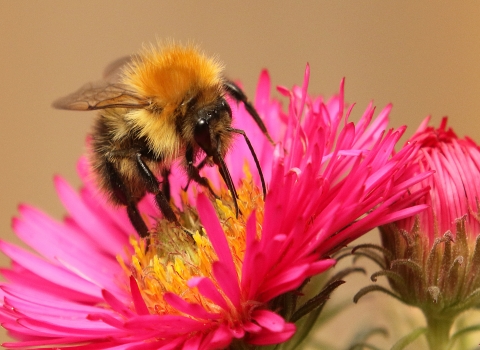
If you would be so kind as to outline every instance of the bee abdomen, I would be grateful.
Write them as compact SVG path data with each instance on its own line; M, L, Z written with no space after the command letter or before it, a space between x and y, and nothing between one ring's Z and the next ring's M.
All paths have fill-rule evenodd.
M112 116L115 114L103 112L97 119L92 134L92 152L90 156L90 162L92 166L97 184L105 192L112 203L122 205L127 205L130 200L136 203L145 195L146 189L137 170L134 158L136 149L140 146L135 144L135 139L132 134L128 134L127 137L112 140L111 134L116 132L115 126L122 126L120 122L112 123Z

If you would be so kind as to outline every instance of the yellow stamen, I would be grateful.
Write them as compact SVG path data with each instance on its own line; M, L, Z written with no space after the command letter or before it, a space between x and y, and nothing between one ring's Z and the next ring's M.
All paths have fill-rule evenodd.
M130 243L134 250L134 254L129 263L117 258L127 276L134 276L151 313L164 314L181 314L176 310L163 300L164 292L172 292L181 296L184 300L202 305L207 311L214 312L222 311L216 304L202 296L196 288L188 288L187 281L193 277L209 277L215 283L212 273L212 263L219 260L199 219L196 209L190 206L187 200L187 196L182 196L185 210L178 214L182 229L165 220L159 221L153 234L148 250L143 240L131 237ZM239 196L238 203L241 214L236 218L234 205L230 194L224 188L220 192L220 198L213 203L219 220L227 239L239 279L241 279L242 266L246 245L246 221L251 213L256 209L257 227L257 237L260 237L264 206L263 197L260 189L254 185L248 165L244 165L244 170L246 177L240 185L237 191ZM221 288L217 286L221 293Z

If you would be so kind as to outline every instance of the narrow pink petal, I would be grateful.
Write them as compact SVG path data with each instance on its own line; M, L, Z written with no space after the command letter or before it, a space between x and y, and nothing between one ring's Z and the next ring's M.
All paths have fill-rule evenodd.
M342 78L340 84L338 98L338 115L340 119L341 117L344 113L345 99L344 101L345 91L345 78Z
M73 344L83 341L85 339L78 337L71 336L69 337L55 338L53 339L43 338L39 340L24 341L16 342L8 342L2 343L2 346L9 349L22 349L29 348L38 347L38 349L43 349L47 345ZM95 347L91 347L91 349L96 349ZM54 349L58 349L58 347L54 347Z
M198 319L212 320L217 319L221 317L221 315L208 312L201 305L194 303L190 303L186 301L177 295L173 293L165 293L163 296L164 300L177 310Z
M235 325L230 328L230 332L232 336L233 337L237 339L242 339L245 335L246 333L244 327L243 329L243 325L238 324L236 325Z
M138 315L146 315L150 314L150 313L146 304L142 296L137 283L134 277L130 275L130 288L135 309Z
M208 322L201 322L184 316L164 315L156 315L152 314L150 315L146 315L134 317L130 317L125 323L125 328L136 330L152 330L166 337L169 336L173 336L185 333L204 330L210 328L211 324Z
M106 290L102 290L102 295L106 303L116 312L126 317L132 317L134 314L126 304L126 303L116 298L116 296Z
M336 264L336 260L334 259L324 259L317 262L310 264L309 267L308 272L307 270L306 274L312 276L325 272Z
M273 332L278 332L283 330L285 326L286 322L282 317L275 313L268 310L256 309L252 314L252 319L256 321L260 326L269 330Z
M418 205L416 206L412 206L402 210L399 210L383 216L377 220L378 225L382 225L395 221L401 220L406 218L411 217L418 213L423 211L429 207L426 205Z
M201 294L212 301L219 306L225 310L229 310L229 306L217 288L209 278L201 277L192 277L188 282L188 286L192 288L197 287Z
M123 332L110 327L103 328L100 323L90 322L91 327L85 328L88 323L84 323L81 327L74 329L57 324L47 323L37 320L22 318L18 320L19 324L33 331L48 337L63 337L70 336L74 333L76 337L81 337L85 339L94 339L97 337L103 337L107 335L115 336L116 334L120 334Z
M8 285L2 285L1 288L4 292L13 296L20 296L27 300L43 300L46 302L54 301L55 303L64 300L70 300L82 304L94 304L99 302L101 298L80 292L67 287L63 287L28 271L15 272L13 271L2 270L2 275L9 281ZM35 288L30 288L31 286L35 286Z
M304 108L305 106L305 102L307 98L307 92L309 83L310 73L310 67L308 63L307 62L304 74L304 78L302 86L302 93L300 103L300 109L297 115L301 118L303 115Z
M243 326L246 331L250 333L259 333L263 328L255 323L247 321L248 322L245 322Z
M212 332L209 332L202 342L202 343L199 349L203 349L207 350L212 349L223 349L227 347L231 343L232 339L232 335L228 328L224 325L220 325L219 327Z
M258 243L256 239L256 211L254 210L250 215L247 221L246 226L246 248L243 261L242 268L242 273L241 290L247 290L249 287L254 270L255 272L254 259L254 255L257 251Z
M277 344L285 342L291 338L296 332L296 326L292 323L287 323L282 331L278 332L272 332L266 331L251 335L247 340L248 343L254 345L264 345Z
M77 250L83 252L90 251L96 246L96 242L91 240L83 232L76 230L71 230L65 227L65 225L55 221L42 212L37 209L27 205L22 205L18 208L22 218L14 218L12 223L14 230L19 237L30 246L43 255L51 260L61 252L68 250L66 254L72 250L74 254ZM60 249L67 245L71 249ZM75 246L72 247L72 242L75 242Z
M123 320L117 318L109 314L104 313L106 312L103 312L99 313L89 313L87 317L88 320L95 321L100 321L106 324L116 328L123 329Z
M73 334L80 335L84 337L88 337L88 331L91 331L98 335L103 334L107 334L112 331L116 333L123 330L113 327L109 324L98 321L90 318L86 314L78 317L58 316L60 315L50 316L46 315L37 317L36 315L19 317L19 320L23 320L19 323L31 329L41 329L42 327L51 328L55 328L53 332L61 336L61 334ZM40 330L39 332L44 332Z
M119 294L123 293L124 291L118 284L116 277L123 273L119 264L112 264L113 259L109 260L105 265L99 263L107 259L101 259L101 255L94 255L93 259L82 259L75 256L72 256L66 261L61 258L57 258L59 264L63 265L67 270L101 288L110 290L112 293Z
M309 277L306 272L309 270L309 265L305 265L297 266L291 268L285 271L280 272L274 277L265 284L264 289L262 289L261 293L258 297L260 300L267 301L274 297L286 292L294 289L301 285L304 280Z
M194 336L188 339L183 345L182 350L198 350L202 341L203 337L203 334L199 334L201 335Z
M220 261L227 265L230 270L235 271L235 267L233 263L233 259L229 248L227 240L219 222L214 209L207 196L203 194L199 194L197 199L198 209L201 221L205 228L210 241L215 250Z
M283 86L279 86L281 85L277 86L277 91L284 96L289 97L291 93L289 89Z
M56 316L60 314L66 317L78 317L80 316L85 317L86 314L93 312L99 312L103 310L102 308L88 305L82 305L75 301L51 300L48 301L39 299L23 299L16 295L9 295L6 292L7 296L4 297L4 306L18 310L22 310L29 315L37 314L42 315Z
M265 110L269 106L270 102L270 96L271 86L270 77L268 71L265 69L261 71L257 85L255 100L255 105L256 109L260 112Z
M59 262L72 272L98 284L102 284L107 288L111 287L116 288L115 284L109 284L111 280L110 277L118 271L120 271L120 267L113 257L107 257L103 254L92 254L96 246L86 242L81 239L81 235L76 236L73 231L59 225L39 212L23 206L21 211L25 218L13 220L13 227L19 237L44 256L49 260ZM57 231L63 232L63 236L57 237L53 233ZM71 240L77 238L78 244L73 245ZM91 256L91 259L84 259L87 255Z
M231 301L237 308L240 307L240 294L238 278L230 249L226 237L215 213L213 206L204 194L199 194L197 201L200 219L205 228L210 241L219 259L219 263L214 265L214 270L216 269L216 277L224 290Z
M5 242L0 242L0 250L3 252L13 260L26 269L31 271L41 277L51 281L61 286L69 288L74 287L76 290L89 295L100 297L100 289L92 284L62 268L51 264L43 260L20 248Z
M66 181L59 177L55 177L55 186L62 203L76 223L84 230L87 235L98 241L100 245L109 251L114 255L118 252L122 251L123 247L123 242L119 242L111 232L115 232L114 228L94 213L82 200L75 190L68 185Z
M217 261L212 264L212 270L216 280L226 295L237 309L240 308L240 302L241 304L240 295L240 288L238 283L238 279L234 278L237 276L232 276L231 271L228 266L219 261Z
M254 274L250 276L250 280L251 280L250 284L249 289L247 289L248 293L247 298L250 300L255 300L259 290L264 282L264 276L263 272L258 274ZM268 264L266 263L267 259L266 254L262 252L258 252L253 258L253 266L265 266Z

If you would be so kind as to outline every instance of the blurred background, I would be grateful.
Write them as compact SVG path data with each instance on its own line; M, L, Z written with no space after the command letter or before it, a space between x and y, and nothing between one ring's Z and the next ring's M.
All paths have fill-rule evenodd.
M253 97L258 76L262 68L268 68L274 85L290 86L301 83L306 63L311 65L310 93L330 95L337 92L340 80L346 76L346 102L357 103L352 117L357 118L372 99L379 110L392 101L391 126L396 127L405 124L410 125L406 135L411 135L426 115L432 115L435 126L445 114L450 117L449 122L460 136L467 135L480 143L480 2L436 2L432 6L414 1L391 2L377 1L304 1L297 5L291 1L193 2L163 1L121 2L112 0L71 2L45 0L41 2L12 2L1 0L0 5L0 143L1 174L0 189L0 239L17 242L10 227L11 217L16 215L18 203L29 203L59 218L65 213L55 195L52 179L54 174L60 174L74 185L79 186L75 168L77 158L83 153L85 136L90 129L95 113L79 113L55 110L50 106L53 100L77 89L86 82L99 79L105 66L116 58L136 52L146 43L155 42L156 38L173 38L180 41L194 40L208 53L218 55L226 65L228 76L242 81L248 95ZM350 310L360 323L381 320L383 316L375 316L367 297ZM348 341L348 335L340 337L334 333L344 334L346 325L345 320L325 329L321 337ZM349 299L358 289L354 281L340 287ZM358 286L368 284L368 278L361 277ZM8 266L8 260L1 256L0 266ZM400 333L391 335L387 343L391 344Z

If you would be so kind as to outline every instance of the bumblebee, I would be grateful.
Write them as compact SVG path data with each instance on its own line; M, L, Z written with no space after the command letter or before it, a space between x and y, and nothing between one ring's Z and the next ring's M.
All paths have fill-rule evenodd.
M226 95L243 104L265 136L273 143L262 120L239 86L224 77L224 67L217 59L203 54L195 45L167 44L147 47L137 55L115 61L105 71L103 80L85 85L75 92L54 102L53 107L60 109L85 111L100 110L93 127L90 161L99 186L114 204L126 206L130 221L141 237L148 237L148 229L139 212L137 204L147 193L153 193L158 207L166 219L179 224L176 216L170 205L170 188L168 179L173 162L179 160L188 177L188 184L193 181L205 187L214 195L207 179L199 174L202 167L216 165L233 198L237 216L239 212L235 187L224 159L232 143L234 133L242 135L249 148L258 170L265 197L266 189L260 165L251 143L244 131L232 127L232 111L226 100Z

